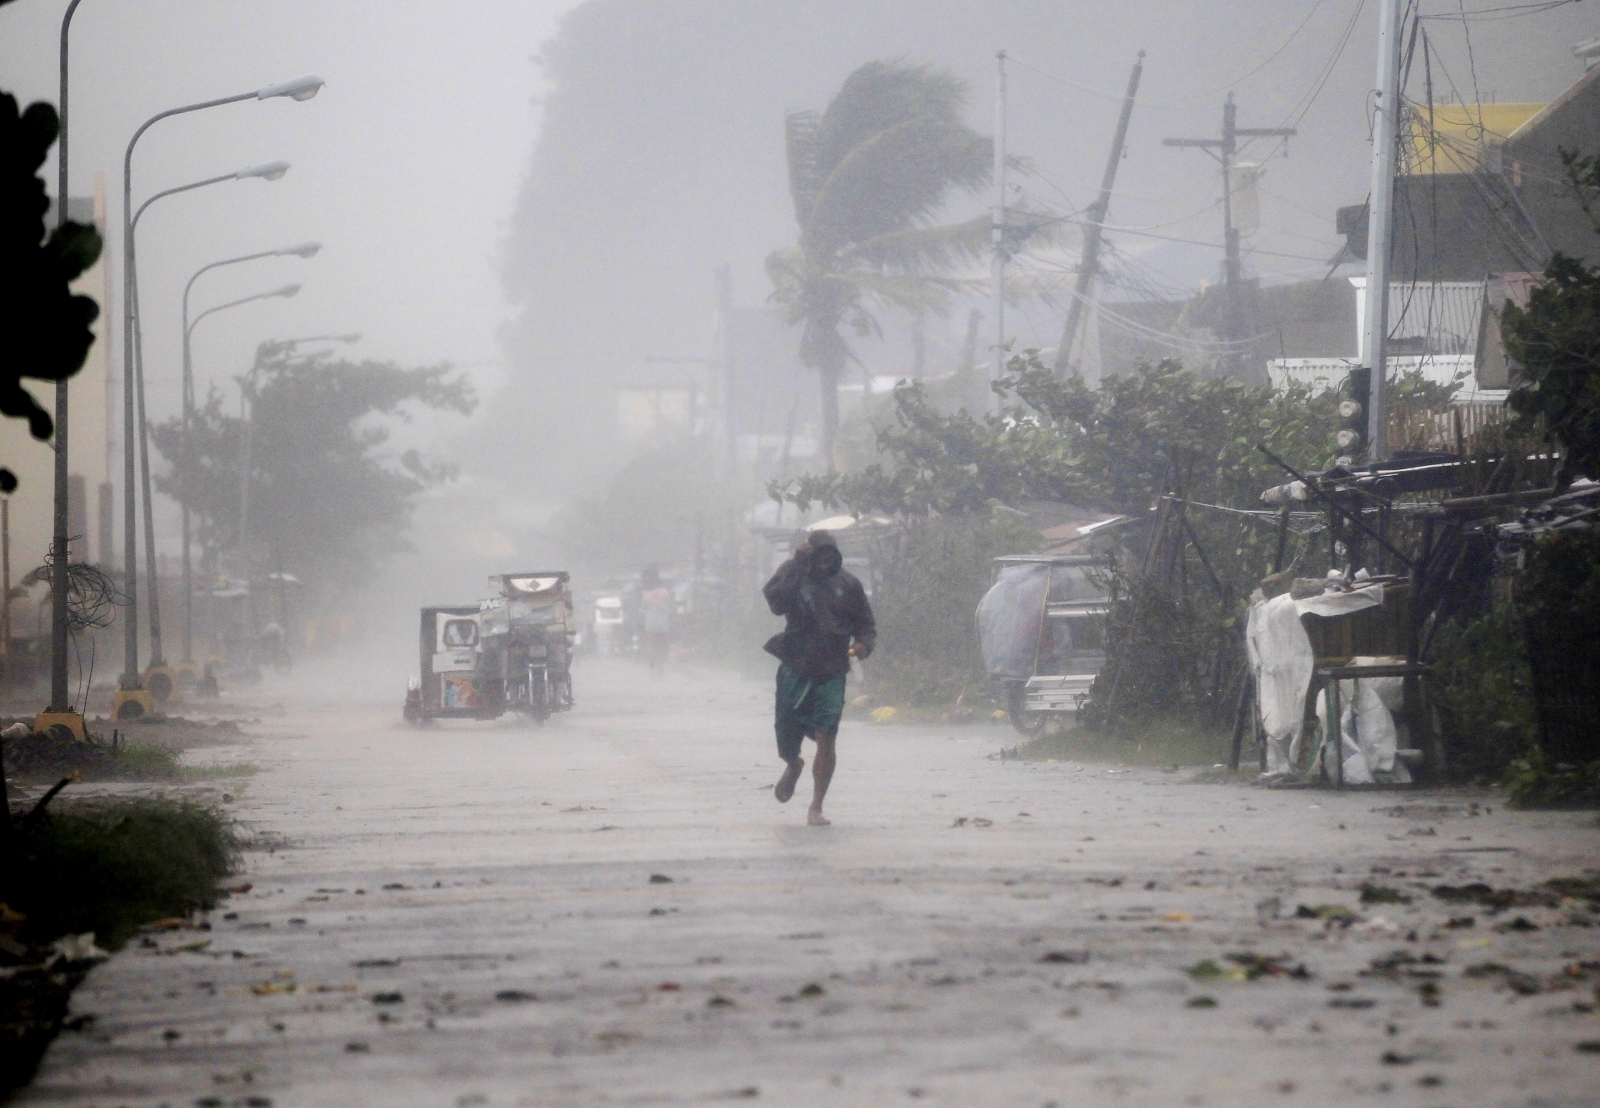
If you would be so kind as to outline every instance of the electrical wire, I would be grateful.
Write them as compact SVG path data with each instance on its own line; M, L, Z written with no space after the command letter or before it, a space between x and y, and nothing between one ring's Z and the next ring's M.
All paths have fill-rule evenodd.
M1467 22L1496 22L1520 17L1526 15L1536 14L1577 3L1582 0L1538 0L1538 2L1470 10L1463 9L1456 15L1442 15L1422 16L1421 18L1434 21Z

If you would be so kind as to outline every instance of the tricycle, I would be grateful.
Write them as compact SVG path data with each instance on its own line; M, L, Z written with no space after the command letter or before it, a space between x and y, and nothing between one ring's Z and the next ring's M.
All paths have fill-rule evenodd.
M994 692L1018 732L1031 738L1041 733L1050 722L1067 718L1082 705L1104 660L1104 622L1110 601L1091 571L1110 565L1106 557L1080 554L1007 555L994 560L992 584L977 610L980 643Z
M403 716L414 723L441 718L495 719L511 710L543 723L555 712L569 710L573 705L570 665L576 631L567 571L540 571L490 577L491 588L497 593L474 606L446 606L422 608L420 634L421 677L409 686Z

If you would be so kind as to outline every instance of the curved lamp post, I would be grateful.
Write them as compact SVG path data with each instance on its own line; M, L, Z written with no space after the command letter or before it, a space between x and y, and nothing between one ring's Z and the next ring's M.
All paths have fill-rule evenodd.
M123 312L124 350L124 561L128 602L125 630L125 668L121 683L124 690L142 689L138 662L137 561L135 464L136 404L132 322L132 222L131 185L132 159L137 142L150 127L164 118L253 99L289 98L300 102L314 97L324 84L320 77L306 76L247 92L196 103L160 112L146 120L132 135L124 155L122 202L124 269ZM159 656L159 607L151 605L152 652ZM152 567L152 597L156 584ZM122 704L118 703L113 714L119 714Z
M224 266L273 257L295 256L305 259L313 258L321 249L320 243L308 242L275 250L258 252L220 260L201 267L191 277L185 287L182 302L183 335L182 350L182 431L185 454L190 452L190 432L194 408L194 392L192 358L192 335L195 327L206 315L262 297L276 295L293 296L300 286L293 286L294 292L284 291L290 287L206 310L191 323L189 319L189 297L196 280L207 271ZM182 526L182 567L185 615L181 663L193 664L192 637L192 612L193 586L191 552L192 540L190 499L187 487L181 504ZM185 467L185 480L189 470Z
M153 203L169 196L228 181L256 179L276 182L290 170L289 162L277 160L160 191L149 198L134 213L128 229L128 284L133 334L134 372L138 412L141 495L144 501L147 573L150 583L152 667L164 665L160 627L157 566L153 525L153 502L149 463L149 426L145 415L146 393L143 369L142 320L140 309L137 263L137 231L140 218Z
M46 714L76 713L69 699L68 601L70 574L70 489L68 450L69 386L67 377L55 383L55 404L53 516L51 555L51 695ZM68 154L69 32L72 18L81 0L70 0L63 15L59 41L59 122L57 227L68 222ZM10 601L5 597L0 625L5 640L0 652L9 661L10 643ZM77 722L78 734L82 734L81 715ZM103 560L110 552L101 551Z

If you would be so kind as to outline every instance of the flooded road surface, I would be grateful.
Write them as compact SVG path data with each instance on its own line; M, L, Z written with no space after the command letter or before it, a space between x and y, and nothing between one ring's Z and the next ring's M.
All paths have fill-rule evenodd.
M692 1104L727 1099L786 1105L1531 1105L1590 1105L1600 1098L1600 950L1587 903L1544 888L1550 878L1594 875L1600 838L1593 813L1504 813L1489 793L1288 793L1186 782L1187 774L992 759L1014 737L1002 728L845 725L826 829L805 827L809 778L788 806L776 805L768 685L714 672L586 662L577 673L578 710L543 729L507 721L412 730L398 723L399 703L291 712L257 727L246 757L261 768L233 805L259 837L240 880L252 885L210 914L211 931L163 933L100 966L74 998L74 1014L95 1018L58 1039L22 1104L244 1106ZM1432 889L1485 884L1441 900Z

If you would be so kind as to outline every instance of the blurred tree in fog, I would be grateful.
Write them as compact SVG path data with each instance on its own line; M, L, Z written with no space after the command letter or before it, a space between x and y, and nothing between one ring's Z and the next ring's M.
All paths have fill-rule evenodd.
M468 414L477 404L470 385L444 365L406 369L389 362L332 360L323 355L299 356L274 343L261 346L254 371L242 384L253 399L249 447L250 479L246 547L256 568L294 573L315 591L352 587L391 554L410 548L405 535L416 494L455 475L453 466L428 462L415 450L385 454L390 432L377 417L405 418L408 406ZM213 389L192 423L193 451L185 452L181 419L175 418L153 428L155 442L172 467L156 484L181 503L187 492L206 566L240 545L241 471L245 423L223 412L221 396Z
M57 382L78 373L95 338L90 328L100 310L92 298L70 293L69 284L97 261L103 244L96 228L68 221L46 236L45 221L49 206L44 182L37 174L59 133L59 118L53 106L39 101L20 112L15 97L0 92L0 335L5 338L0 362L0 414L27 419L33 437L46 441L54 432L53 419L21 385L22 376ZM14 492L17 478L8 470L0 468L0 492Z
M635 454L622 468L591 493L577 498L553 520L553 531L570 556L586 566L632 572L647 564L680 562L692 557L698 543L720 535L728 516L747 506L738 490L718 478L723 469L716 446L706 439L686 437L654 444Z
M794 112L785 119L790 189L800 233L797 246L772 253L765 264L788 322L802 326L801 359L819 373L823 416L822 456L831 470L839 419L837 389L851 352L841 330L847 323L859 337L874 333L878 326L868 309L877 306L941 313L962 282L949 275L955 267L987 255L992 225L988 215L948 226L932 223L953 190L973 192L989 181L992 142L968 128L960 117L968 96L965 84L947 69L878 60L857 68L823 112Z

